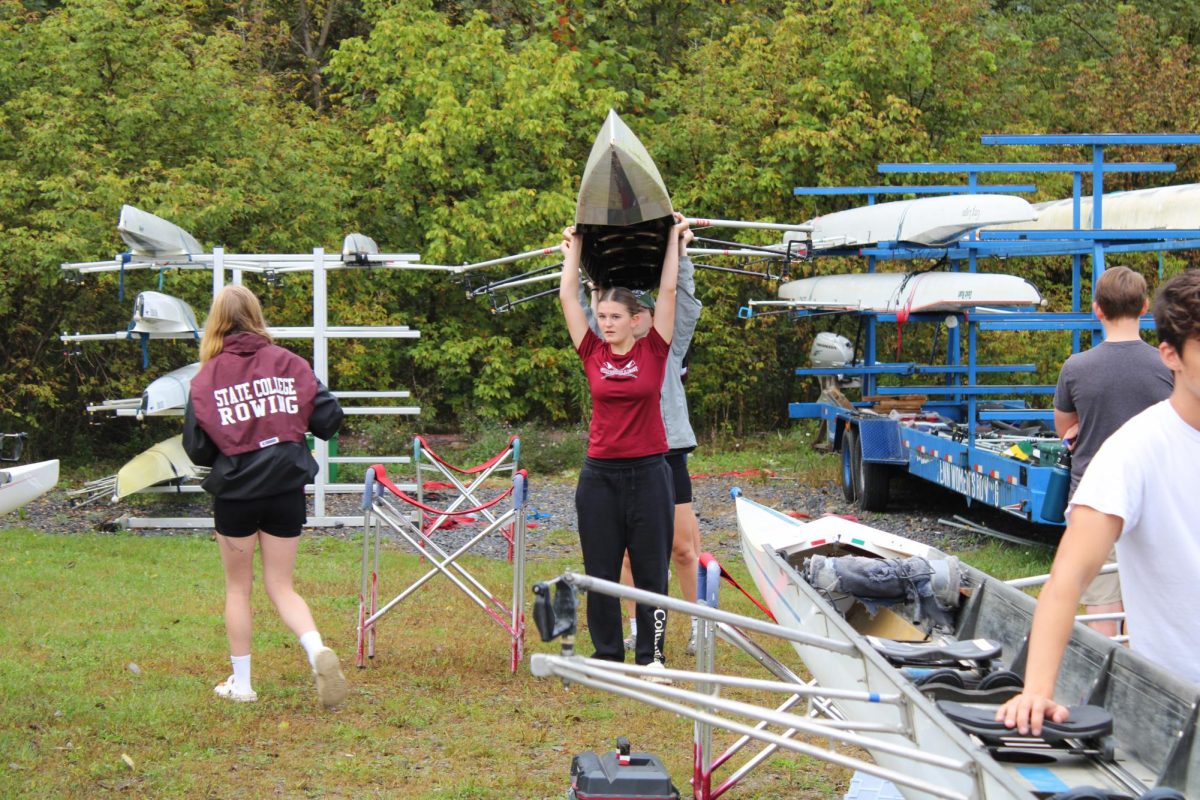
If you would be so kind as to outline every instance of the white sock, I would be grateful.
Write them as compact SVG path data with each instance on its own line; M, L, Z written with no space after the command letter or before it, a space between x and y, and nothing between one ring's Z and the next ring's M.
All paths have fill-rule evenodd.
M231 655L231 662L233 670L234 684L235 691L243 694L252 692L251 681L251 654L241 656L235 656Z
M321 651L324 647L320 633L316 630L312 630L300 636L299 641L301 645L305 650L311 667L315 668L315 661L317 653Z
M691 631L693 634L697 633L699 620L693 616L691 619Z
M636 618L631 617L630 622L630 634L635 640L637 636L637 625Z

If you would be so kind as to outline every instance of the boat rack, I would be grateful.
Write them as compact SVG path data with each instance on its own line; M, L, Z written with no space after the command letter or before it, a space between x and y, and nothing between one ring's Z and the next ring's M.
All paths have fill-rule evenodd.
M1053 411L1029 400L1053 395L1054 385L983 383L984 375L1036 373L1038 364L979 364L980 334L995 331L1051 331L1071 333L1071 352L1081 351L1081 332L1090 332L1094 342L1103 329L1081 297L1085 258L1090 259L1092 286L1105 269L1106 258L1115 254L1200 249L1200 229L1104 227L1104 176L1119 173L1156 174L1175 172L1175 164L1167 162L1106 162L1106 148L1121 146L1179 146L1200 144L1199 134L1068 134L1060 135L987 135L981 143L993 146L1077 146L1091 148L1092 159L1079 163L886 163L878 165L879 173L893 175L965 174L966 186L874 186L795 188L796 196L863 195L871 206L883 195L910 194L1033 192L1035 185L979 183L981 174L1069 174L1072 178L1072 228L1062 230L1024 229L1018 224L979 230L947 246L928 247L887 240L864 247L813 250L813 257L862 257L870 273L882 262L932 259L946 262L950 271L978 272L980 260L1070 255L1073 270L1070 312L973 307L954 313L912 314L846 310L860 318L856 358L843 366L795 368L795 375L816 377L826 389L840 378L860 380L863 397L884 398L908 394L922 398L921 409L934 419L954 423L953 430L881 417L870 412L871 401L833 402L825 391L817 402L790 403L789 417L821 419L829 445L842 453L844 497L865 510L882 510L887 504L889 477L898 469L930 481L1034 523L1062 525L1061 502L1055 493L1046 501L1054 463L1033 463L1011 457L986 442L993 432L1019 431L1030 423L1052 423ZM944 364L888 362L880 344L878 325L919 323L945 326ZM738 313L744 318L760 313L785 313L792 319L811 319L831 313L778 300L753 301ZM1083 223L1083 177L1091 177L1090 226ZM921 379L901 386L880 385L881 376ZM1142 329L1153 329L1152 317L1143 317Z
M159 271L159 289L168 270L194 270L211 271L213 296L229 281L239 285L246 274L258 275L270 282L287 273L310 273L312 277L312 324L298 327L272 327L268 330L280 340L296 339L313 341L313 369L321 381L329 386L329 350L333 340L387 340L419 338L420 332L405 326L329 325L327 303L329 275L346 271L387 270L460 271L460 267L420 264L417 254L365 252L328 253L321 247L309 253L228 253L220 246L208 252L181 253L171 249L162 254L136 249L105 261L64 263L61 268L77 278L96 273L119 273L119 295L124 298L126 272L145 270ZM330 465L351 464L404 464L410 461L409 455L335 455L328 442L314 438L314 455L321 468L313 484L305 488L314 498L310 526L361 526L365 519L360 515L337 516L328 512L327 499L330 494L356 494L362 490L361 483L337 483L331 478ZM118 522L129 528L211 528L212 517L125 517ZM63 343L139 339L178 338L198 340L198 333L143 333L122 330L103 334L62 334ZM419 406L371 403L358 405L343 404L346 415L419 415ZM141 399L119 399L87 407L89 411L142 419ZM410 391L368 391L344 390L330 386L338 400L403 400L411 397ZM137 211L163 229L187 234L171 223ZM156 412L155 416L182 416L182 407ZM195 485L167 487L172 492L199 490ZM124 232L126 208L118 227ZM416 485L404 484L404 489L413 490Z

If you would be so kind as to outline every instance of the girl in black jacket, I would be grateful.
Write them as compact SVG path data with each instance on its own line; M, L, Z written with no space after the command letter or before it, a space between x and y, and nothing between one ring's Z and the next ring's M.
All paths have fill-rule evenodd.
M306 519L305 485L315 477L318 467L303 439L307 430L326 440L338 431L344 415L333 395L318 381L307 361L274 344L266 329L259 300L245 287L234 285L223 288L214 298L201 345L201 368L192 381L183 437L185 449L196 464L213 467L203 486L214 498L214 520L225 576L225 620L234 674L213 689L219 697L248 703L257 699L250 680L251 597L255 543L261 548L265 590L286 625L298 636L313 670L320 703L331 708L344 701L348 690L336 653L324 645L307 604L293 587L293 572L299 536Z

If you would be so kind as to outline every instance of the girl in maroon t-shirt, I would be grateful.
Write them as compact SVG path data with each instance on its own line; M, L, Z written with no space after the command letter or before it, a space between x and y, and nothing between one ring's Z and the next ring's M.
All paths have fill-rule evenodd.
M674 507L672 475L663 455L668 451L660 404L661 388L674 324L680 241L689 225L681 214L675 213L661 275L653 327L644 338L634 339L635 318L644 312L628 288L607 288L600 294L595 313L603 339L592 332L577 299L580 282L581 239L572 226L564 231L560 301L571 339L582 361L592 397L592 413L587 454L576 491L576 511L586 574L617 583L625 550L629 551L635 587L665 595L672 544ZM593 593L588 596L587 618L596 658L624 661L620 605L615 597ZM636 611L639 632L634 658L639 665L663 662L666 610L639 604Z

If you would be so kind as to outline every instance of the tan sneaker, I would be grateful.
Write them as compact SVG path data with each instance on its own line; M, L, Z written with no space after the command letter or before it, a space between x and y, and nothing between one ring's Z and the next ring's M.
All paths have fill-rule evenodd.
M670 685L673 681L668 677L656 673L665 670L665 664L661 661L655 660L644 666L652 672L643 676L643 680L648 682L657 684Z
M332 649L325 647L318 652L315 659L314 673L318 697L322 705L326 708L332 708L342 703L348 695L348 685L340 667L340 663L336 654Z

